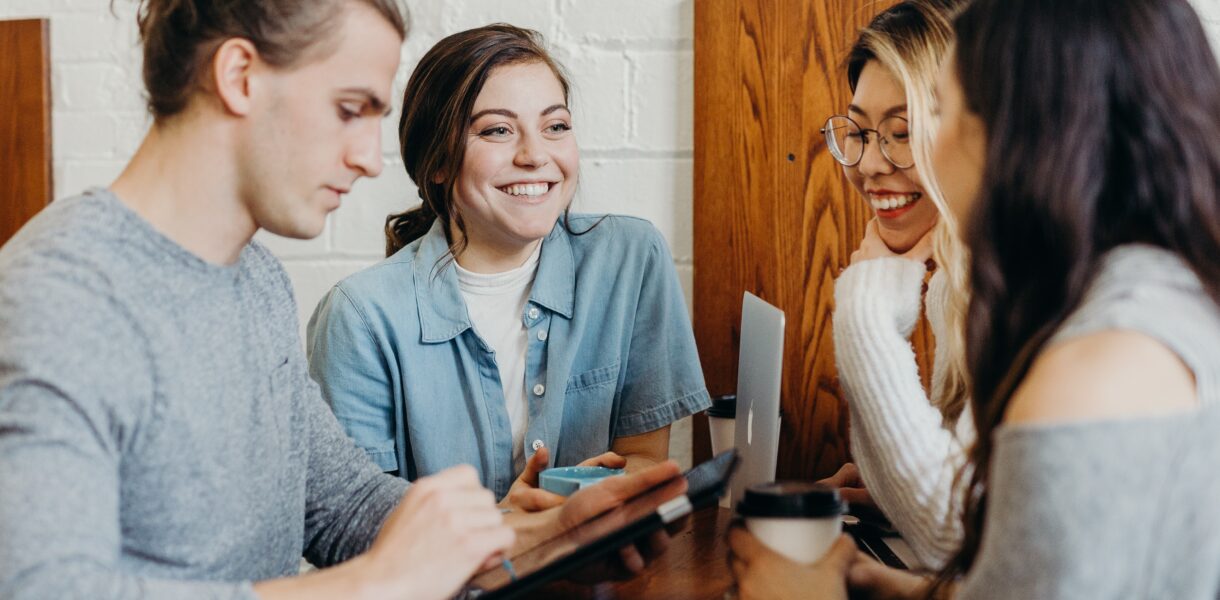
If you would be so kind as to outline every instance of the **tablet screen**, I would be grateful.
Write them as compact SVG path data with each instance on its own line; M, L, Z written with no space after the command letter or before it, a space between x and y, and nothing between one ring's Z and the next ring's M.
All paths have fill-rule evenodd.
M658 509L683 494L680 480L673 480L636 497L618 507L512 558L517 577L516 583L505 569L497 567L480 573L470 582L476 596L491 598L500 596L495 592L511 588L528 589L567 574L576 569L660 529L666 524L658 514ZM692 507L696 508L713 503L723 492L737 460L735 452L729 450L686 473L687 488L686 493Z

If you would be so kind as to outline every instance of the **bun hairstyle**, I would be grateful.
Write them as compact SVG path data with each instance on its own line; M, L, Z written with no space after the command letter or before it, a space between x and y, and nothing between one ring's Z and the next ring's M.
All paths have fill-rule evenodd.
M349 2L358 2L373 8L405 38L407 27L406 12L395 0L139 0L137 21L143 49L143 77L149 110L158 122L184 111L193 95L206 81L208 63L216 50L226 39L239 38L250 40L263 60L276 67L288 68L324 52L334 41L333 34L342 22L339 17Z

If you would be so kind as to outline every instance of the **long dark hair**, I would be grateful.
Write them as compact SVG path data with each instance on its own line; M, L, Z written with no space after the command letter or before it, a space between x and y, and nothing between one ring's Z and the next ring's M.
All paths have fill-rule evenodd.
M977 439L968 459L972 472L964 501L964 545L941 574L941 584L969 570L980 549L987 504L987 482L996 431L1015 388L1051 335L1076 308L1105 251L1123 244L1142 242L1172 251L1192 268L1213 300L1220 304L1220 72L1201 23L1187 0L978 0L956 19L956 65L968 110L980 117L986 129L986 157L980 194L965 234L972 258L967 347Z
M412 73L405 91L399 130L402 157L408 174L417 187L422 205L413 209L388 216L386 222L386 255L390 256L409 243L425 235L435 220L440 219L448 235L450 223L466 233L460 215L454 210L453 190L464 159L467 129L475 102L491 72L497 67L532 62L541 62L549 66L561 85L566 103L570 95L570 85L561 68L545 49L537 32L505 24L494 24L457 33L443 39L428 51ZM450 256L456 256L462 250L451 241Z

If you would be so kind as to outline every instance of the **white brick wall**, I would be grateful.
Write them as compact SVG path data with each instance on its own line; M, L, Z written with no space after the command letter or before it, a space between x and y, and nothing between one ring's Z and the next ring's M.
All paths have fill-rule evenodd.
M617 212L645 217L655 223L669 242L689 305L691 285L691 233L693 82L692 60L693 0L406 0L411 9L412 31L403 50L403 64L396 79L395 94L399 99L409 73L423 53L443 36L460 30L499 21L540 30L568 72L574 87L573 109L583 156L583 181L573 208L580 211ZM54 172L56 195L62 197L113 180L141 141L149 123L143 105L133 0L116 0L112 15L108 0L0 0L0 18L52 17ZM383 224L386 214L403 210L418 197L397 156L397 112L385 120L383 142L386 167L380 178L359 182L318 239L301 241L259 235L283 261L295 286L303 326L320 297L339 279L379 260L384 252ZM674 430L674 455L689 465L689 423L683 423Z
M573 103L583 155L583 184L576 201L576 210L621 212L651 219L669 241L684 281L691 278L691 170L693 70L692 62L693 0L635 0L616 2L585 0L421 0L410 2L413 24L395 89L398 94L419 56L446 33L499 20L541 30L575 84ZM52 17L54 171L58 197L111 181L137 147L149 124L143 106L132 0L116 0L113 15L108 0L0 0L0 18ZM404 209L416 196L397 155L396 114L385 120L384 149L386 168L381 178L361 181L318 239L300 242L260 235L292 270L304 321L319 297L339 276L380 259L383 247L381 226L387 213Z

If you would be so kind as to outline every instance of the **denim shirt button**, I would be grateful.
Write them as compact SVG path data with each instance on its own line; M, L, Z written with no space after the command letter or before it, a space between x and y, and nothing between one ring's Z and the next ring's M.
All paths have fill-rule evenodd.
M541 439L536 439L532 442L531 446L534 451L537 451L544 447L544 443Z
M527 313L529 319L536 319L539 317L540 313L539 309L535 307L531 307Z
M537 334L537 339L540 341L546 341L548 334L547 332L544 328L543 330L539 330Z
M542 396L545 392L545 386L542 384L536 384L533 388L533 393L538 396Z

